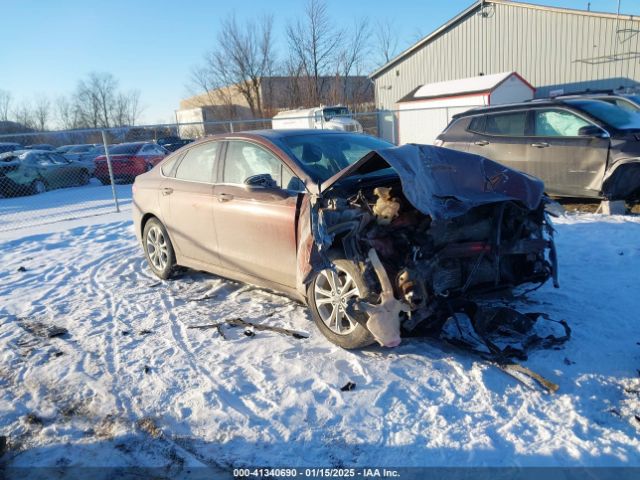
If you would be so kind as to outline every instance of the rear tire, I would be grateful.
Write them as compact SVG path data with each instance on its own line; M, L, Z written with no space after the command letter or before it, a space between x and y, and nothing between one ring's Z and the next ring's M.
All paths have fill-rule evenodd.
M111 183L109 178L99 178L100 182L104 185L109 185Z
M356 349L365 347L375 343L374 337L364 326L353 319L345 312L344 306L349 298L366 298L369 292L361 272L357 265L351 261L337 258L333 263L337 272L327 269L316 273L309 286L307 294L308 303L313 319L321 333L331 342L345 349Z
M175 253L167 232L164 225L155 217L148 220L145 225L142 237L143 248L149 265L153 272L161 279L167 279L171 277L175 264Z
M46 183L42 180L41 179L37 179L32 182L31 187L31 193L34 194L39 194L43 193L47 191L47 187Z

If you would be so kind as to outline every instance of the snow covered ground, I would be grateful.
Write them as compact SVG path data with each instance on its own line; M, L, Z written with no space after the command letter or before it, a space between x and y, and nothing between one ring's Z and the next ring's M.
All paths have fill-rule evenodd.
M111 185L104 186L94 177L88 185L54 190L42 194L8 198L0 198L0 238L11 232L28 228L40 231L47 232L60 228L64 221L84 219L83 225L91 218L97 217L116 212ZM115 185L119 206L121 212L130 212L131 206L131 185Z
M233 466L640 466L640 333L638 326L640 271L640 218L573 215L557 220L561 289L546 285L518 306L524 311L542 311L569 322L574 335L560 350L535 350L525 365L560 385L559 393L552 395L529 389L500 370L430 339L406 339L399 348L347 352L327 342L315 329L304 307L282 296L201 273L187 272L174 281L160 282L153 277L134 238L126 213L5 233L0 242L0 435L8 437L10 450L3 459L11 467L54 466L138 465L159 467L170 478L202 465L229 475ZM309 339L298 339L264 331L247 337L242 328L225 328L223 338L217 330L188 327L236 317L309 333ZM46 327L66 327L68 334L47 339ZM357 385L353 391L340 391L349 380Z

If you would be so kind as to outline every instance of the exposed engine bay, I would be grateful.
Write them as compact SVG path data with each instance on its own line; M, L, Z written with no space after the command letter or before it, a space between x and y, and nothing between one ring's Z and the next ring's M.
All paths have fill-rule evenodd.
M399 184L360 190L357 194L345 200L332 199L320 211L327 233L333 237L332 248L343 248L345 257L360 263L371 292L378 292L382 297L379 308L398 316L397 321L404 329L411 330L420 322L440 321L436 314L442 300L513 287L529 282L544 282L556 272L551 227L545 218L544 204L531 211L513 202L504 202L476 207L463 216L445 220L435 220L414 208L404 197ZM397 328L389 325L394 332L389 332L377 325L366 325L381 345L397 344ZM370 317L376 313L375 302L362 305L353 305L354 309L368 313ZM387 312L384 321L374 318L374 324L378 322L396 323L396 319ZM389 308L389 293L400 305Z
M427 203L421 200L420 193L406 179L403 171L398 179L369 181L354 193L345 196L344 191L320 199L314 207L316 214L315 237L319 252L326 258L328 254L352 260L360 267L370 292L369 297L352 301L348 307L352 317L367 328L382 346L395 346L399 344L401 331L411 331L417 326L440 328L455 306L488 292L512 288L525 283L542 284L551 277L557 287L557 265L552 226L545 210L546 199L539 188L538 199L529 187L524 189L529 197L529 203L513 198L503 200L471 201L459 194L450 198L432 196ZM515 180L526 187L529 177L491 162L483 168L503 169L490 178L488 195L498 195L500 181L507 192ZM424 164L439 160L450 168L453 162L440 158L436 147L408 146L418 149ZM434 200L443 208L429 215ZM453 164L456 174L461 171L459 164ZM446 181L457 181L449 172ZM461 155L466 156L456 151L454 161Z

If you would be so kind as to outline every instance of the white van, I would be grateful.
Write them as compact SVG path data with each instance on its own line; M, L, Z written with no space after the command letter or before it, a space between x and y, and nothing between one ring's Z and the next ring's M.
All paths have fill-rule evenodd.
M296 129L301 128L338 130L362 133L363 129L361 124L352 117L348 108L343 106L323 106L314 108L290 110L279 112L272 120L272 129Z

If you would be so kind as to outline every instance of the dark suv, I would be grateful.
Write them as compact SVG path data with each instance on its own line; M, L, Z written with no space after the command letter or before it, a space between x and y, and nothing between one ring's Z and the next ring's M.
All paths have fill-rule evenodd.
M574 97L565 99L537 100L516 104L476 108L454 116L450 124L436 140L437 145L481 155L508 166L541 178L545 183L547 193L558 196L571 197L601 198L634 202L640 200L640 114L603 101L589 98Z

